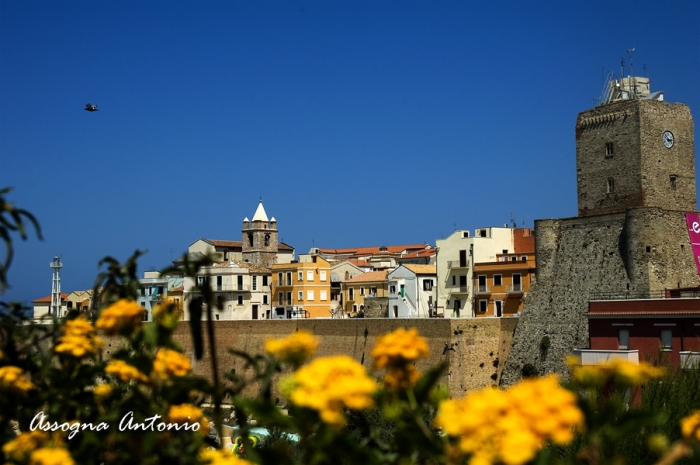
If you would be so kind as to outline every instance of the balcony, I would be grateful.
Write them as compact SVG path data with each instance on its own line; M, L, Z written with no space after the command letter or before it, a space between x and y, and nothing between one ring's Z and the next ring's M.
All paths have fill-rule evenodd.
M680 364L682 369L696 369L700 368L700 352L682 351L680 353Z
M488 285L481 285L481 284L476 286L475 290L475 294L478 295L482 295L491 294L492 290L490 286Z
M465 262L461 262L458 260L456 261L447 261L447 267L448 269L469 268L469 260L463 261Z
M580 349L573 349L573 355L577 357L581 365L596 365L605 364L614 359L622 359L637 364L639 363L639 350L602 350Z
M240 284L227 285L221 284L223 285L213 285L212 288L214 291L221 292L250 292L250 285L238 285Z
M466 285L461 285L457 287L456 288L456 289L451 292L454 294L461 294L468 293L469 291L469 287Z
M509 294L523 294L524 292L522 284L514 284L510 285L506 285L506 293Z

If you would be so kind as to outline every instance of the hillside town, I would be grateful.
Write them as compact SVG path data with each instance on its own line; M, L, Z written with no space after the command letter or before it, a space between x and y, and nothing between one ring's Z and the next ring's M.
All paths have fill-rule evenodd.
M517 319L508 361L500 379L504 385L518 380L528 365L541 372L562 372L565 356L573 352L585 365L613 355L635 361L648 358L661 349L675 366L700 358L700 220L697 215L693 120L687 105L665 102L663 92L651 92L648 78L629 77L611 81L602 104L578 114L575 128L578 199L578 217L536 220L534 229L507 225L460 229L434 243L368 245L328 244L302 252L279 240L281 224L267 212L261 199L250 218L243 218L241 230L226 238L194 238L185 256L173 262L175 266L209 257L212 264L201 269L195 278L146 270L140 282L139 304L143 307L143 321L151 321L154 308L165 301L177 304L183 321L190 318L187 305L203 285L210 288L217 302L212 315L217 320L422 319ZM88 309L94 290L63 292L60 288L60 258L50 264L54 274L52 294L33 301L36 320L48 315L62 316L75 309Z

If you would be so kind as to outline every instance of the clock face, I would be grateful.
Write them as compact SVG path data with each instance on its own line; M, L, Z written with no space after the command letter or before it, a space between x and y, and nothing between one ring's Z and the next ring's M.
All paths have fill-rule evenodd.
M670 131L666 131L663 133L662 140L665 147L670 149L674 144L674 136Z

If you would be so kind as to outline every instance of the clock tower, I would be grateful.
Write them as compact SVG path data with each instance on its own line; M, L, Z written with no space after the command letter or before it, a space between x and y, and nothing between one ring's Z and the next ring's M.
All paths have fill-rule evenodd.
M611 86L620 89L610 101L579 114L576 125L576 158L579 216L588 216L618 212L640 207L657 207L667 210L696 211L696 188L694 158L694 126L689 107L683 104L665 102L661 92L648 93L648 78L627 78L618 82L613 82ZM645 92L628 93L623 90L632 84L635 90L646 89Z

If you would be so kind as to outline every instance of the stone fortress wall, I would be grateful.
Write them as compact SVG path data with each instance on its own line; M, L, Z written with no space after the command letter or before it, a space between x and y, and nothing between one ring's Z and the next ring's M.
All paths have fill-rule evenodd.
M471 390L496 385L511 346L512 336L517 322L517 318L449 319L382 319L364 318L356 319L257 320L215 321L215 341L219 367L220 379L224 380L224 374L234 369L239 375L244 368L244 360L230 354L228 349L234 349L256 354L263 353L265 338L270 337L283 337L302 329L307 330L319 337L320 343L316 356L347 355L362 363L369 371L373 362L371 352L377 337L401 327L410 328L415 327L423 337L428 339L430 356L416 364L421 373L445 361L448 365L443 381L453 396L460 396ZM192 360L195 374L211 378L211 363L208 343L205 335L204 358L195 362L189 322L181 322L174 334L174 339ZM105 337L107 356L124 342L118 337Z
M588 310L588 300L597 294L642 295L672 287L694 287L700 285L685 222L685 212L664 210L655 208L639 208L620 213L580 218L538 220L534 226L538 261L535 282L525 299L525 309L520 318L508 360L501 381L501 385L509 385L519 381L524 364L532 364L542 373L568 373L563 360L573 348L588 348L588 325L585 314ZM544 335L550 338L550 347L545 355L539 347Z

